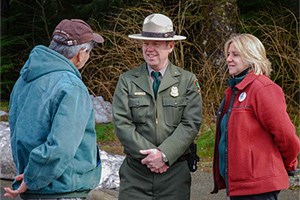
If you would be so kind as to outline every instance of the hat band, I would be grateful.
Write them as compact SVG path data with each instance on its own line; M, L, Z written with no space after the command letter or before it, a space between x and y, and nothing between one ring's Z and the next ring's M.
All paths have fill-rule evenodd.
M175 34L174 31L170 32L163 33L149 32L142 31L141 35L145 37L164 38L173 38Z

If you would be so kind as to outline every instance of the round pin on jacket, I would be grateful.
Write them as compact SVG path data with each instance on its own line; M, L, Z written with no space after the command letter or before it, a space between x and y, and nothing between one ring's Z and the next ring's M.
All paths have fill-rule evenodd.
M245 100L246 96L247 96L245 92L242 92L240 95L238 100L240 101L238 102L241 102Z

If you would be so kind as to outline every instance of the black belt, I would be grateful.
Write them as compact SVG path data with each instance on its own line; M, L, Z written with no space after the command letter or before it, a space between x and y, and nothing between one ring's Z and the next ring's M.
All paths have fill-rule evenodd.
M184 161L188 160L189 156L189 154L187 154L180 156L175 162L175 163Z

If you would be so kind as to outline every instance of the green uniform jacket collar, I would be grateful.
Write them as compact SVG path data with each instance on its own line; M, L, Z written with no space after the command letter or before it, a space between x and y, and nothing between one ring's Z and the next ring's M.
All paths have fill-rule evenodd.
M149 82L149 77L147 72L146 74L147 68L147 63L143 63L143 64L139 66L133 75L134 76L137 78L132 81L136 84L139 85L140 88L146 92L153 95L154 96L151 86L153 84L148 84ZM170 62L169 62L165 73L159 88L158 91L158 93L163 90L167 89L173 85L179 81L177 80L179 79L175 78L181 75L181 72Z

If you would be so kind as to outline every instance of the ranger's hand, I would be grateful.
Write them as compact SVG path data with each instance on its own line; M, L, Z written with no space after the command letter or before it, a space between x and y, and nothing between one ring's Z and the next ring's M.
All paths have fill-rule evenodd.
M141 161L142 164L147 165L147 166L152 172L159 173L163 173L167 171L169 167L166 164L163 160L161 152L157 149L149 149L145 150L140 150L140 153L144 155L146 155L147 156L143 159Z

